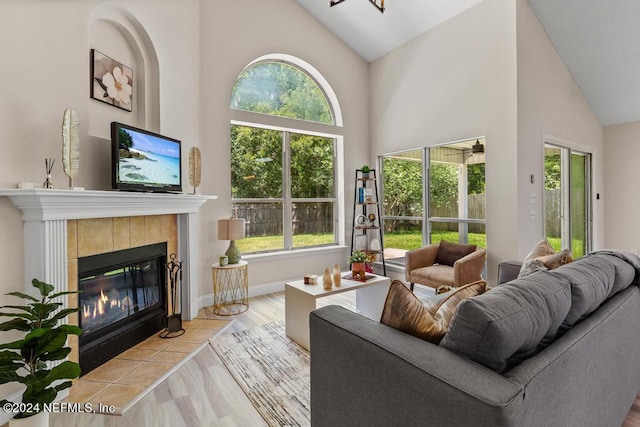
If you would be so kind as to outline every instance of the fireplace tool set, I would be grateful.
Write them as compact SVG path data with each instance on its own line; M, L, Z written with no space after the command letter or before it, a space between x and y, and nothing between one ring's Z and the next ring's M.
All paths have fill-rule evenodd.
M178 303L178 290L182 284L182 261L176 261L176 254L172 253L170 256L170 261L166 265L168 272L168 293L170 297L171 310L171 314L167 313L167 325L164 331L160 333L160 338L174 338L183 335L186 331L182 328L181 313L176 313L176 306Z

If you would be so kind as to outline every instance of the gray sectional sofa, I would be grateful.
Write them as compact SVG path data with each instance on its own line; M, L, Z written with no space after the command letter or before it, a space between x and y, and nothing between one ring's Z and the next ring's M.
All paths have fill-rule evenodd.
M501 264L500 279L507 282L484 294L462 302L443 341L437 346L337 306L327 306L310 314L311 366L311 413L313 426L389 426L393 425L448 426L621 426L640 388L640 259L635 255L605 251L591 254L550 272L539 272L525 278L510 280L520 270L516 263Z

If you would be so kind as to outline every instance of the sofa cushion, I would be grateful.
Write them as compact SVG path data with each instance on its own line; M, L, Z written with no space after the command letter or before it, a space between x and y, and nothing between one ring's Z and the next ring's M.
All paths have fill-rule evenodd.
M571 296L572 302L570 310L562 324L564 329L569 328L577 322L597 309L610 295L614 287L615 278L616 274L614 265L608 259L597 256L589 256L578 259L575 262L554 270L554 274L558 275L566 279L571 285Z
M614 266L615 274L614 283L610 292L609 298L634 283L636 275L636 269L628 262L612 254L598 253L592 256L600 257L608 261Z
M447 331L451 319L459 302L466 298L480 294L485 291L486 285L484 281L480 281L457 288L431 305L425 305L400 281L394 280L391 284L384 306L381 319L382 323L417 337L438 344Z
M448 266L453 266L456 261L472 253L476 250L476 245L461 244L449 242L444 240L441 240L435 260L435 263Z
M571 291L569 282L563 277L544 271L537 274L514 280L508 283L494 288L478 297L463 300L459 305L448 332L439 345L457 352L498 372L503 372L523 360L535 354L550 343L555 337L559 327L569 311L571 304Z

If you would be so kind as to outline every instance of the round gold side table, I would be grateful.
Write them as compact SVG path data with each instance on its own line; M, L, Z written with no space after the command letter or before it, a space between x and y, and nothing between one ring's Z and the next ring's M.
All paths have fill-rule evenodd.
M249 306L248 297L248 262L240 260L239 263L220 266L219 262L212 265L214 299L213 312L217 315L226 316L239 314L247 310Z

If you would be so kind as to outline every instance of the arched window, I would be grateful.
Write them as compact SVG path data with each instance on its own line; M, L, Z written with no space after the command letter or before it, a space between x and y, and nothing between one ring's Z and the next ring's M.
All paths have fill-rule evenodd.
M260 59L247 66L239 76L234 86L231 99L231 172L232 204L237 216L247 220L246 238L237 243L243 253L278 251L337 244L338 215L336 180L338 148L337 141L342 129L336 125L339 109L327 94L328 86L310 73L318 74L312 67L295 58L284 60L280 56Z
M299 68L284 62L263 61L249 66L240 75L234 86L231 103L231 109L243 110L302 120L306 120L329 124L334 124L331 110L327 98L316 82L309 75Z

